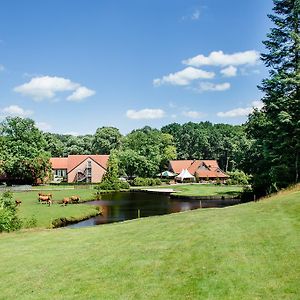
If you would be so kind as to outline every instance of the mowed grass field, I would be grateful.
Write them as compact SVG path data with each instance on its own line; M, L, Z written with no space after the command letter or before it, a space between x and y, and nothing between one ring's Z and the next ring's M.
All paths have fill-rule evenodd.
M0 235L0 299L174 299L299 299L300 291L300 187L258 202L218 209L203 209L162 216L153 217L94 227L77 229L61 229L19 232Z
M242 192L243 188L242 186L238 186L207 184L179 184L175 185L172 185L168 187L171 188L176 192L174 192L176 195L185 196L236 196L240 194Z
M47 204L42 204L38 202L38 193L41 191L19 192L15 192L12 198L21 200L22 204L18 207L18 211L19 217L24 221L22 222L27 223L33 218L36 220L36 227L51 228L52 222L56 219L65 218L69 220L80 220L97 214L98 210L93 206L81 204L72 204L65 206L59 203L63 200L64 197L70 197L74 195L78 195L81 201L93 200L94 189L74 189L70 190L65 189L58 191L46 190L41 192L46 194L51 193L53 196L54 204L49 207Z

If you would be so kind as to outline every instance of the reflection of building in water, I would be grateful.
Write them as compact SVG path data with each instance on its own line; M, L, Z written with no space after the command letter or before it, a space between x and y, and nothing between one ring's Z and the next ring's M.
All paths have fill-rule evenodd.
M184 211L191 210L192 206L191 203L186 202L182 202L181 207L181 211Z
M101 218L104 222L105 224L108 220L108 213L109 211L108 206L104 205L101 205L101 214L102 218Z
M172 213L176 213L181 211L181 203L183 202L179 201L172 201L170 207L170 212Z
M171 213L175 213L183 211L192 210L190 209L195 208L197 207L193 207L193 204L189 202L179 201L172 201L170 207L169 212Z

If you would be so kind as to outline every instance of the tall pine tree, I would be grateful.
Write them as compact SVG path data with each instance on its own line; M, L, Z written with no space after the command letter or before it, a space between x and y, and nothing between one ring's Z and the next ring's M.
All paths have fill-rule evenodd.
M300 67L299 52L300 48L299 25L300 0L274 0L274 14L269 16L275 25L267 36L267 40L263 42L268 52L260 57L269 69L269 77L263 80L260 88L264 93L263 102L265 107L260 111L256 111L250 116L247 124L248 132L254 140L252 152L251 170L254 176L254 187L259 191L267 193L278 189L299 181L300 156Z

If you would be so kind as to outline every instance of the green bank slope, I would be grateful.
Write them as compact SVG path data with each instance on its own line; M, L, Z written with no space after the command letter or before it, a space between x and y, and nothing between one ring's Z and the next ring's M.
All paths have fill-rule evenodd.
M147 218L128 222L81 229L63 229L21 232L0 235L0 299L299 299L300 289L299 281L300 263L300 192L299 188L262 201L223 209L203 209L165 216Z
M43 228L51 228L53 222L58 219L64 218L70 221L81 220L98 214L99 212L95 206L81 204L79 205L70 205L64 206L60 204L65 197L70 197L74 195L79 196L81 201L94 200L93 189L76 189L68 190L64 189L59 191L44 191L45 194L52 193L54 203L49 208L47 204L38 203L38 191L22 192L15 192L12 197L22 201L22 203L18 208L18 215L25 224L33 218L35 221L35 226ZM28 227L32 227L29 223Z

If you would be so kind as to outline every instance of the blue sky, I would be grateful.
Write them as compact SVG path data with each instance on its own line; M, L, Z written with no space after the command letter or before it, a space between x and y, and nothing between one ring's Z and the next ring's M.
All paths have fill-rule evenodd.
M208 121L219 123L241 124L247 119L246 115L254 107L260 107L261 94L256 87L267 74L267 69L258 61L259 53L264 51L262 41L272 25L266 16L272 9L272 0L235 1L207 0L118 0L75 0L30 0L24 1L2 0L0 4L0 118L10 115L27 116L35 120L40 128L50 132L83 134L95 132L96 128L104 126L116 126L124 133L146 125L159 128L171 122Z

